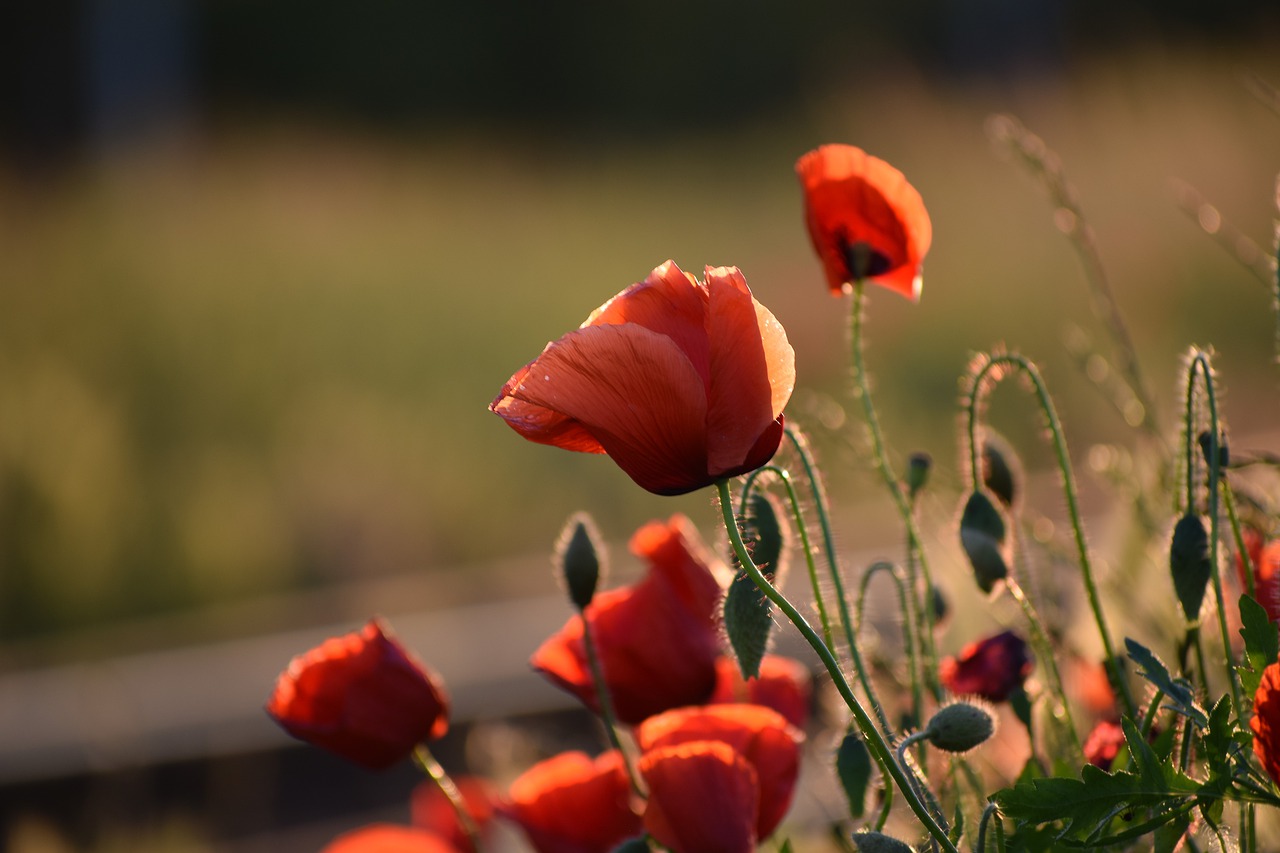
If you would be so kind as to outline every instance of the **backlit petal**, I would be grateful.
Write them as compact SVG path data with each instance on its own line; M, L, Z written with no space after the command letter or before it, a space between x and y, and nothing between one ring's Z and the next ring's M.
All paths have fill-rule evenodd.
M755 768L727 744L713 741L701 741L658 749L643 756L638 767L649 788L649 797L644 816L644 826L658 842L675 853L750 853L755 850L759 787Z

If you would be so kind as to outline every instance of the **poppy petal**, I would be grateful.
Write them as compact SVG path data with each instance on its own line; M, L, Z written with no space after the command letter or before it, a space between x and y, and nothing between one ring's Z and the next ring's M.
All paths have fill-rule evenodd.
M635 324L670 338L690 360L706 386L710 384L710 358L707 328L708 295L706 287L700 286L690 274L683 272L673 261L669 260L653 270L644 280L617 294L593 313L582 326Z
M705 278L709 294L708 334L711 350L711 375L707 419L708 469L718 477L740 473L761 437L768 431L790 396L795 382L794 353L781 326L769 311L754 300L743 276L737 268L723 267L706 269ZM777 448L776 442L767 457Z
M322 849L321 853L458 853L458 849L441 837L423 829L385 824L373 824L340 835Z
M509 392L513 398L557 412L573 420L594 437L619 466L642 487L658 494L679 494L701 488L714 480L706 474L706 399L704 386L692 364L671 339L636 325L594 325L572 332L547 347L520 383Z
M581 752L562 753L533 766L512 783L502 813L521 825L537 853L607 853L622 841L639 833L641 820L631 809L629 784L620 753L614 750L593 759Z
M759 788L756 768L727 744L714 741L699 741L667 747L646 753L638 766L649 787L649 797L644 816L644 826L657 841L675 853L750 853L755 850Z
M606 452L598 441L579 424L563 414L513 397L511 392L525 382L531 370L537 362L535 361L524 367L508 380L488 409L500 416L523 437L532 441L578 452L601 453Z

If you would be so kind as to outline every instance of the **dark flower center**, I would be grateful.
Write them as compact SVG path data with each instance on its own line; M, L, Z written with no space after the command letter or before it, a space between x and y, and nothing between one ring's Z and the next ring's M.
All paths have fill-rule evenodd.
M868 242L861 241L850 244L843 236L838 243L848 271L850 280L857 281L876 277L886 273L893 267L889 257L873 248Z

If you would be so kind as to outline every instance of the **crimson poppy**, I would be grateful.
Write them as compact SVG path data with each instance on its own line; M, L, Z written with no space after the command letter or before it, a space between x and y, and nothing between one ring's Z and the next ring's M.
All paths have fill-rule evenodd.
M444 794L437 783L429 780L419 784L411 794L410 803L411 822L413 826L435 833L444 838L460 850L473 850L472 841L459 819L454 806ZM456 778L455 783L469 817L476 828L482 835L491 821L497 796L490 783L484 779L472 776Z
M459 853L459 849L440 837L423 829L387 824L374 824L342 834L324 847L321 853Z
M1083 746L1084 756L1087 762L1105 770L1109 770L1122 747L1126 746L1126 739L1120 724L1112 720L1104 720L1097 723L1086 739Z
M1266 771L1273 781L1280 783L1280 662L1269 664L1264 670L1254 698L1254 716L1249 722L1254 735L1254 750Z
M794 354L783 329L771 313L754 299L742 274L734 267L707 268L703 284L669 261L595 310L580 328L547 345L540 356L512 375L489 407L526 439L575 451L606 453L640 486L659 495L683 494L763 466L774 456L782 437L783 411L795 384Z
M371 769L383 769L408 756L419 742L443 736L448 728L449 699L438 677L401 646L376 617L363 630L327 640L315 649L294 658L279 679L265 709L289 734Z
M598 593L585 612L619 721L632 725L666 709L706 701L716 685L716 663L721 647L716 615L722 590L713 567L717 563L704 546L695 526L679 513L666 522L651 522L636 532L629 543L633 553L650 563L647 576L634 585ZM599 711L597 692L582 640L583 619L575 615L537 650L530 661L533 667L560 687L574 694L592 710Z
M845 293L849 283L866 278L910 298L918 300L921 288L921 264L931 242L931 222L919 193L895 167L851 145L827 144L807 153L795 164L804 192L806 222L813 245L824 267L832 294Z
M801 733L776 711L758 705L725 704L674 709L648 719L636 729L636 740L646 757L655 756L672 759L676 767L687 764L699 768L698 772L672 772L666 796L701 807L682 807L691 820L697 817L719 819L714 791L705 790L703 785L712 779L724 779L726 768L707 769L709 757L687 752L668 755L660 750L708 741L726 744L755 770L758 789L755 834L759 840L772 834L790 807L799 769ZM657 762L656 758L647 765L642 758L641 771ZM730 814L726 820L739 818Z
M758 677L743 679L737 660L723 655L717 662L717 684L709 702L713 704L732 703L747 703L765 706L779 712L796 728L803 728L808 718L812 695L812 676L808 668L795 659L767 653L761 660Z
M631 792L621 753L613 749L594 759L581 752L566 752L534 765L511 784L506 802L499 807L503 815L519 824L538 853L607 853L622 841L640 834L641 818L631 809Z
M1011 630L968 644L957 656L945 658L939 665L939 678L950 692L957 695L976 695L993 702L1004 701L1025 682L1033 667L1033 660L1027 643Z

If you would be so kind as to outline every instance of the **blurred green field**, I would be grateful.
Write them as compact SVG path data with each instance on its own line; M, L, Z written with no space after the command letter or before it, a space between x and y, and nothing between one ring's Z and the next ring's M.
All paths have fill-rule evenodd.
M1060 345L1070 323L1100 336L1076 260L1035 180L995 155L983 127L990 112L1013 112L1058 151L1081 196L1167 423L1172 423L1179 356L1190 343L1216 345L1231 426L1240 434L1276 426L1274 323L1268 290L1175 205L1168 180L1177 176L1198 189L1241 231L1271 248L1280 119L1241 83L1246 71L1280 83L1280 61L1272 50L1218 55L1194 49L1114 57L1015 85L940 87L899 68L879 68L757 125L660 127L638 140L573 133L532 137L492 127L388 137L350 128L264 121L229 121L87 162L54 179L33 179L0 162L0 638L12 638L263 593L406 573L461 570L489 559L548 548L571 511L589 509L609 537L621 540L646 519L685 510L710 531L709 494L662 500L643 493L606 460L526 444L484 408L510 374L614 293L670 256L688 270L734 263L786 327L797 350L800 387L790 412L802 424L841 423L825 396L844 387L846 303L829 298L802 225L793 159L822 141L851 141L899 166L923 193L936 232L919 305L877 292L870 307L869 358L890 443L900 454L926 448L936 456L942 488L953 481L957 379L972 351L1003 342L1041 362L1077 453L1127 432ZM819 443L839 499L849 501L874 489L855 448L822 434ZM1035 436L1036 420L1012 403L995 420L1017 440ZM1043 456L1034 443L1022 442L1033 465Z

